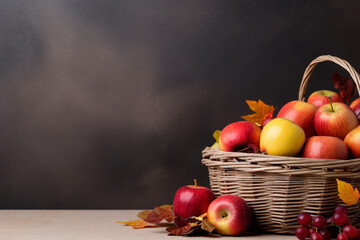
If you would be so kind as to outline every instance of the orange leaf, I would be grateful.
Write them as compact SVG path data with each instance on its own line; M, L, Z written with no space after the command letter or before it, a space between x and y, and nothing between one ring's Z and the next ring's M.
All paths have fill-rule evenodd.
M352 185L343 181L336 179L337 180L338 190L339 194L338 195L342 200L345 203L349 206L351 206L357 204L359 200L360 194L359 196L359 192L357 188L354 189Z
M149 212L153 212L150 210L145 210L139 213L138 214L137 216L142 219L146 219L146 217L151 213Z
M167 209L172 209L173 207L173 205L165 204L166 205L161 205L160 208Z
M250 109L256 113L252 114L243 116L241 117L247 121L252 122L260 126L261 126L264 121L269 117L272 117L272 115L275 109L272 105L268 105L266 104L262 101L261 100L255 101L246 100L247 103Z
M135 229L139 229L151 227L158 227L158 226L147 222L142 219L140 220L136 220L125 222L117 221L117 223L124 223L125 225L133 227Z

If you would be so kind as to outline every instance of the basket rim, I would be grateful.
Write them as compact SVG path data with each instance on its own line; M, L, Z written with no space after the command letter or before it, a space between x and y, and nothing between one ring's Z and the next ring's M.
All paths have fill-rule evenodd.
M202 152L202 163L208 167L218 167L224 169L233 169L246 172L261 172L278 173L288 175L320 175L328 177L341 177L360 178L360 158L346 160L330 159L320 159L271 155L254 153L238 152L227 152L214 148L206 147Z

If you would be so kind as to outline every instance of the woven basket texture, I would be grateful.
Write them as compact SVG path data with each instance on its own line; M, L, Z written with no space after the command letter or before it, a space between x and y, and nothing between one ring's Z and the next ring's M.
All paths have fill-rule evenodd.
M313 159L297 157L289 157L239 152L227 152L207 147L202 152L202 163L208 167L209 172L210 186L216 197L227 194L239 195L246 200L253 213L252 226L257 231L285 234L293 234L298 225L297 219L298 213L305 212L314 215L332 216L335 205L343 203L338 194L336 178L350 183L355 187L360 188L360 158L347 160L321 159ZM348 62L340 58L328 55L324 55L313 60L306 69L299 90L299 100L304 101L305 91L309 78L318 62L331 61L341 66L347 70L355 82L358 91L360 94L360 78L358 74ZM354 226L360 226L360 217L359 204L348 207L349 216Z

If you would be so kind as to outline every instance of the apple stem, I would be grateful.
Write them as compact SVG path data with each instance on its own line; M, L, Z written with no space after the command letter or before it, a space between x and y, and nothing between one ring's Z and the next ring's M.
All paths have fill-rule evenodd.
M197 187L197 179L194 179L195 187L196 189Z
M331 97L328 97L331 108L332 112L334 112L333 106L332 103Z

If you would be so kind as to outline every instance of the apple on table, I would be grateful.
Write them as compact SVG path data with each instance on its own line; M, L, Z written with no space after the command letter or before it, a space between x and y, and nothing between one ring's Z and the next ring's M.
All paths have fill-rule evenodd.
M239 235L245 232L250 224L251 220L251 212L245 200L239 196L233 195L223 195L214 200L210 205L208 209L207 216L207 220L214 225L216 232L217 232L223 235Z
M179 227L183 226L187 224L186 219L193 216L199 216L207 212L208 208L210 204L214 198L214 194L209 188L197 185L196 179L194 179L194 185L187 185L180 188L176 191L173 202L173 210L176 217L174 221L177 226Z

